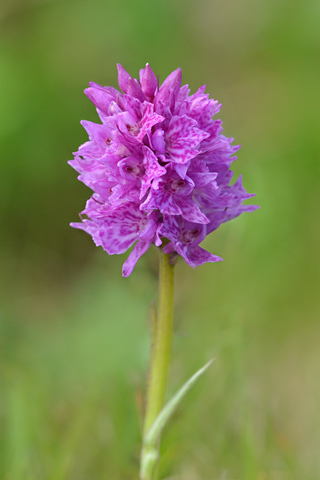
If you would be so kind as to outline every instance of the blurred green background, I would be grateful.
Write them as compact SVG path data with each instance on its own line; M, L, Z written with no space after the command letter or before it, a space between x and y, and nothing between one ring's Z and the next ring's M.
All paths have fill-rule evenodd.
M121 279L121 266L125 257L111 257L95 247L89 235L69 228L69 221L76 221L90 193L66 162L87 136L78 122L82 119L98 121L94 107L82 92L89 81L117 86L116 65L118 61L135 77L147 61L162 80L179 65L193 92L205 82L210 96L224 103L221 113L226 135L243 144L233 168L236 174L243 173L245 188L254 193L261 209L224 225L204 242L209 250L225 258L223 263L206 265L194 270L180 262L176 269L175 341L171 393L211 356L217 359L212 369L184 402L162 441L161 479L180 480L316 480L320 479L320 447L319 200L319 137L320 9L318 1L276 0L228 0L221 2L206 0L123 0L119 2L103 0L2 0L0 7L1 40L0 53L0 146L1 150L0 191L1 245L0 478L6 480L137 480L140 444L141 402L148 356L150 300L157 297L157 251L149 250L129 279Z

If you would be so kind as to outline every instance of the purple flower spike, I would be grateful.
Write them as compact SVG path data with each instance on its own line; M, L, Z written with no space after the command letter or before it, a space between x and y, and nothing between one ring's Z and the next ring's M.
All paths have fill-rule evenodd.
M181 69L174 70L159 86L157 78L149 65L140 70L139 80L133 79L123 67L118 64L118 81L122 93L111 87L103 87L91 82L85 92L95 106L102 123L82 122L90 140L80 146L70 164L79 174L78 178L94 192L82 214L86 216L81 223L71 223L73 227L84 230L91 235L96 245L101 246L109 254L122 254L134 245L133 249L123 266L123 277L131 274L139 258L154 244L173 257L180 255L191 267L222 260L199 246L206 236L224 223L246 212L251 212L259 207L252 205L243 205L243 201L253 196L244 189L241 176L230 186L233 173L230 169L231 163L237 158L233 155L240 147L231 145L233 140L222 135L222 121L212 118L219 110L221 105L204 93L204 86L191 96L187 85L181 86Z

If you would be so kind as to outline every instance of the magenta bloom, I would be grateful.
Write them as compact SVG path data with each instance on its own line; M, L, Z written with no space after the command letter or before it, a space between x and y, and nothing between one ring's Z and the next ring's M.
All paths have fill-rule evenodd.
M233 174L229 166L237 158L233 155L240 147L231 145L233 140L222 135L222 121L211 119L220 109L221 105L204 94L205 85L191 96L187 85L181 86L181 68L172 72L160 86L154 73L148 63L145 68L140 70L140 81L134 79L118 64L118 81L123 94L111 87L103 87L92 82L85 92L96 108L102 124L82 121L90 140L81 146L69 164L80 174L78 178L94 191L82 214L87 216L81 223L71 223L73 227L82 229L91 235L96 245L101 246L109 254L122 254L135 244L133 249L123 266L123 276L129 276L141 255L146 252L152 243L159 247L163 245L163 252L182 256L188 264L194 267L204 263L220 261L221 258L208 252L199 246L205 237L222 223L230 220L245 212L254 211L258 206L241 205L243 201L253 196L245 191L239 178L233 185L229 185Z

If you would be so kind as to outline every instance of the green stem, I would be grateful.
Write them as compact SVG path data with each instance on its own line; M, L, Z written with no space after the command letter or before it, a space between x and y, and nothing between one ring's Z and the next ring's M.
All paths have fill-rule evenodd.
M174 267L169 262L170 256L160 252L159 287L159 296L158 313L154 327L155 331L153 335L153 344L150 358L149 375L147 387L146 404L146 410L144 424L144 437L160 412L164 405L168 378L171 362L171 356L173 332L173 317ZM142 476L141 480L153 480L154 473ZM157 458L157 451L151 454ZM143 449L142 458L145 453Z
M173 332L173 302L174 268L169 262L170 256L160 252L159 285L159 297L158 312L155 329L154 343L152 351L148 385L147 389L146 410L144 425L144 433L146 433L164 405L167 383L171 360L171 355Z

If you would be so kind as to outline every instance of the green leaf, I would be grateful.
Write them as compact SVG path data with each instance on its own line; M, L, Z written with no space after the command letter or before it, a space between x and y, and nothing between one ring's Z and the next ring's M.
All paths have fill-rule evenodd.
M157 467L160 456L159 451L159 442L162 430L184 398L198 380L206 371L210 367L214 360L214 359L210 361L194 374L166 404L162 409L149 429L144 436L143 446L141 454L141 459L140 480L154 480L156 476Z
M157 446L162 430L175 411L182 401L185 396L191 389L202 375L203 375L215 360L211 360L194 374L180 389L167 403L160 412L155 420L147 432L144 439L144 444L150 446Z

